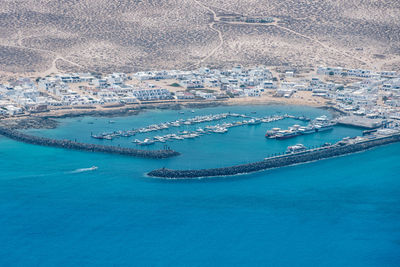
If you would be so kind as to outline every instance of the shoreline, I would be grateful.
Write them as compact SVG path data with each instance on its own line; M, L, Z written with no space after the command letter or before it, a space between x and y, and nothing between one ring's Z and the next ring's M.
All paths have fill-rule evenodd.
M151 102L147 103L126 105L113 107L105 107L95 108L97 107L84 108L54 109L46 112L34 113L28 115L11 117L0 119L0 127L3 127L13 129L53 129L57 127L59 123L57 119L82 117L86 116L97 117L121 117L137 115L146 110L162 109L175 110L180 110L184 108L203 108L223 106L230 106L263 105L267 106L271 105L294 106L301 106L317 108L326 110L331 113L334 118L344 113L325 103L318 105L302 102L296 103L284 101L265 99L258 99L258 101L251 101L248 99L239 99L242 101L231 101L227 100L213 101L162 102Z

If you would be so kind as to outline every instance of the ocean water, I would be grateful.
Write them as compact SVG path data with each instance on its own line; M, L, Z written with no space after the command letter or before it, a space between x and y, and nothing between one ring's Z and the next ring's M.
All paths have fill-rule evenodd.
M217 167L260 160L270 154L284 151L288 145L300 143L310 146L336 141L344 137L361 134L361 129L338 126L332 131L280 141L264 139L265 131L273 127L285 128L299 122L291 119L257 126L245 126L231 129L224 135L207 135L194 140L174 141L167 145L183 154L179 157L162 160L141 159L115 155L74 151L23 144L0 136L0 266L7 266L197 266L380 266L400 266L400 144L388 145L361 153L316 162L233 177L196 180L163 180L145 177L145 173L156 168L196 168ZM96 118L90 117L63 119L57 129L28 131L38 135L134 147L132 140L157 135L152 133L107 141L93 140L89 133L135 128L158 122L204 114L214 114L228 111L242 113L256 112L255 116L289 113L295 115L305 115L313 118L324 114L329 115L326 111L311 108L286 106L245 106L196 109L193 114L187 109L184 114L169 110L145 112L137 116L116 118ZM92 166L98 166L97 171L86 170Z

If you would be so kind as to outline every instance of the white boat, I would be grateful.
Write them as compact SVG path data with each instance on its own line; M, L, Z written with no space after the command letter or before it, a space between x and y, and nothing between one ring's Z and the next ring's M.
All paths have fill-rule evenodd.
M322 125L318 124L314 126L316 127L315 128L316 132L321 132L331 130L333 129L333 126L328 124L326 125Z
M136 144L141 145L151 145L155 143L155 141L153 140L151 140L147 138L143 141Z
M307 150L307 148L302 144L297 144L293 146L288 146L286 152L286 153L290 154L291 153L297 153L302 152Z
M328 121L328 117L325 115L318 117L315 119L315 121L320 122L327 122Z
M212 131L215 133L225 133L229 130L228 129L219 127L214 130Z
M308 127L301 127L298 129L299 133L303 135L308 134L314 133L316 132L315 128L311 126L306 126Z

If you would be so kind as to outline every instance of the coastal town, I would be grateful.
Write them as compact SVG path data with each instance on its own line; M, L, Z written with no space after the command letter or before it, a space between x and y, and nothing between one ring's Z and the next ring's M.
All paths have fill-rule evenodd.
M201 104L265 104L272 103L302 105L331 108L343 113L340 123L372 128L382 124L383 122L400 120L400 74L393 71L375 71L359 69L347 69L339 67L319 67L310 73L299 73L294 70L273 71L264 66L245 68L239 65L229 69L218 69L200 68L192 71L170 70L139 72L130 74L116 73L105 75L94 73L76 73L60 74L43 77L10 79L0 84L0 118L17 118L52 115L57 116L79 113L102 111L104 112L127 108L138 109L151 105L156 106L194 103Z
M270 155L261 162L203 171L179 171L160 169L148 175L153 176L171 178L204 177L247 173L272 167L283 166L361 151L372 147L399 141L400 123L400 75L393 71L377 72L359 69L348 69L337 67L318 67L314 72L300 73L295 70L271 70L264 66L245 68L239 65L227 70L203 68L191 71L168 70L131 73L114 73L106 75L95 73L75 73L51 75L44 77L9 80L0 84L0 112L2 119L0 134L19 141L34 144L95 152L100 152L158 159L177 156L181 154L171 149L166 143L195 138L212 134L225 134L232 128L267 124L289 118L300 122L286 129L270 128L265 133L266 138L280 140L284 140L298 136L315 134L331 130L338 124L359 127L364 129L362 136L346 137L333 144L325 143L318 147L307 148L304 144L291 145L281 154ZM98 133L91 133L91 138L102 141L125 137L142 136L131 140L138 148L130 148L109 145L82 143L70 140L59 140L31 135L19 132L17 128L3 123L36 118L53 118L80 115L107 115L117 111L138 110L145 108L173 108L215 105L242 105L249 104L281 104L304 105L330 109L336 114L331 118L325 115L314 118L290 114L277 114L270 116L259 116L253 110L246 113L224 113L192 116L145 126L140 128L122 129ZM156 143L164 143L163 149L139 149ZM166 133L162 131L172 128L179 131ZM189 114L195 113L195 109L186 109Z

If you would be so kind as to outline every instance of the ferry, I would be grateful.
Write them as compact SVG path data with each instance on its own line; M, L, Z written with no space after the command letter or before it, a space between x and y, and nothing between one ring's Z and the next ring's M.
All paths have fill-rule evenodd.
M333 126L329 124L325 125L316 124L315 127L316 132L321 132L331 130L333 129Z
M304 135L314 133L316 132L316 129L312 126L308 126L306 127L300 127L298 130L300 134Z
M283 140L298 136L300 135L300 133L296 131L286 131L288 132L279 133L274 137L279 140Z
M282 129L278 128L272 128L272 130L267 131L265 135L265 137L270 138L274 138L277 133Z

